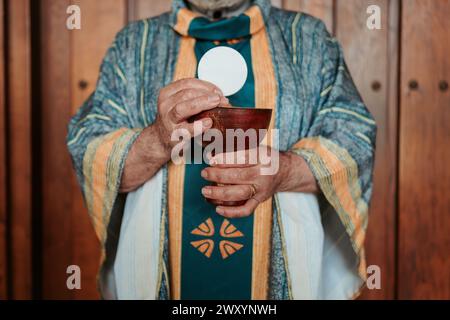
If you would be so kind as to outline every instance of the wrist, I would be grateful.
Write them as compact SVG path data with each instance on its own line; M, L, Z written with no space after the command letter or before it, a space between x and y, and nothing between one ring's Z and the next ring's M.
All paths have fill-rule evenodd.
M292 168L292 154L291 154L287 152L279 152L279 169L276 175L276 182L277 186L276 188L276 192L282 192L289 191L289 184Z
M158 117L154 124L150 126L153 136L155 137L157 146L161 153L170 156L172 144L171 146L171 136L170 132L167 131L162 123L160 118Z
M144 130L138 139L138 143L140 144L139 153L140 158L145 162L154 162L159 160L159 162L165 163L170 160L171 151L170 144L166 142L166 140L160 127L157 123L156 123L144 129Z

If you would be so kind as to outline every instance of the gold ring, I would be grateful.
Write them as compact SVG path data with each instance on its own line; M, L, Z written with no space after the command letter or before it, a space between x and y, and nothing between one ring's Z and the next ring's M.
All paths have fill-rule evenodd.
M257 193L257 191L255 185L251 184L253 185L250 185L251 191L252 192L250 198L253 198Z

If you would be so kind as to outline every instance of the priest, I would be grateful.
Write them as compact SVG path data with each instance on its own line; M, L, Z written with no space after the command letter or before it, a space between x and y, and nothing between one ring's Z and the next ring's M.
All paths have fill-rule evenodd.
M337 41L330 36L322 22L304 13L291 12L272 7L269 0L174 0L172 11L157 17L132 23L119 33L103 61L96 90L70 122L67 143L94 228L102 246L99 282L104 299L351 299L359 294L366 280L364 242L368 221L368 206L372 191L372 175L376 136L376 124L357 91L344 61L342 50ZM272 109L273 114L270 127L278 132L278 142L268 140L273 154L279 154L279 170L270 175L261 175L262 164L243 165L229 164L215 157L208 163L173 163L170 152L177 142L172 139L173 130L181 129L194 134L194 124L189 121L190 117L219 106ZM249 74L241 90L226 98L221 88L209 82L197 79L198 63L207 51L219 46L232 48L245 58ZM220 201L244 201L242 206L214 206L204 198ZM201 121L203 132L211 128L213 119L205 118Z

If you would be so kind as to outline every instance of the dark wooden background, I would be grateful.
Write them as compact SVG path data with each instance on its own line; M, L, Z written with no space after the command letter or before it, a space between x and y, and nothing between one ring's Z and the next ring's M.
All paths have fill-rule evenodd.
M65 144L67 121L94 89L100 62L115 33L129 21L156 15L170 8L170 0L0 0L0 299L56 298L61 299L98 299L95 282L98 265L98 246L77 186ZM274 4L288 9L305 11L323 19L330 30L342 43L351 72L363 97L379 124L374 193L367 243L368 263L380 266L382 271L382 290L365 290L362 299L408 299L427 298L450 299L450 90L446 89L450 80L450 0L277 0ZM82 30L69 31L65 28L67 6L77 4L82 8ZM82 291L69 291L66 287L66 267L78 264L82 270ZM370 31L366 28L367 7L372 4L380 5L382 12L382 29Z

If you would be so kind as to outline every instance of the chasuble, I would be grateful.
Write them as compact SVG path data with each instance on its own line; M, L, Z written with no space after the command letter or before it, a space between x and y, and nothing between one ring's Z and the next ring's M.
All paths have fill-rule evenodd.
M174 0L172 11L157 17L132 23L119 33L104 60L96 90L70 122L67 143L95 231L102 245L101 270L99 277L100 289L105 299L349 299L358 294L366 279L364 241L368 220L368 206L372 191L372 174L377 125L360 98L344 61L341 47L328 33L322 22L306 14L281 10L270 6L270 0L255 0L244 14L227 19L211 21L189 10L182 0ZM322 194L280 193L260 205L251 217L240 219L225 219L215 213L215 207L204 200L200 189L208 183L199 176L206 164L167 164L149 181L136 191L125 195L118 193L124 164L130 148L143 129L154 122L157 110L157 98L160 89L175 80L197 77L197 63L207 51L216 46L228 46L238 51L247 63L249 74L244 87L230 98L230 105L249 108L268 108L274 110L270 128L278 130L278 139L267 138L265 142L282 151L292 151L306 160L320 187Z

